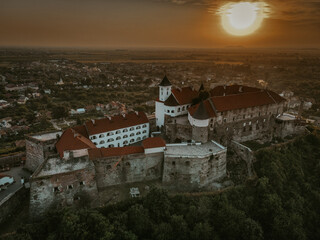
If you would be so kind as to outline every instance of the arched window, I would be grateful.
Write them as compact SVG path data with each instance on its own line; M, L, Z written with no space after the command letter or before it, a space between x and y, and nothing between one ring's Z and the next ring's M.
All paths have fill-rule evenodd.
M120 140L121 138L119 135L116 139L116 140Z
M120 134L121 132L122 131L118 130L117 129L116 134Z
M183 106L182 109L183 112L185 110L185 106Z
M171 110L171 113L174 113L174 110Z
M100 134L99 137L99 138L103 138L104 136L104 134Z
M148 126L145 124L141 127L146 128Z
M180 112L181 108L180 110L180 106L178 109L178 112Z
M131 138L130 143L133 143L134 141L134 139L132 139Z
M125 129L121 132L128 132L128 129Z
M107 136L111 136L115 134L113 132L109 132L108 131Z
M128 138L128 135L124 135L123 138Z
M142 133L146 133L148 131L144 130L143 131Z
M134 127L130 127L130 129L128 130L133 131L134 129Z
M131 132L130 137L134 136L134 133L132 133Z
M136 141L141 141L141 137L138 137Z
M115 141L113 140L115 139L111 138L107 140L109 141L107 142L110 142Z
M92 136L92 139L96 139L97 137L96 136Z
M137 132L136 135L140 135L141 133L142 132Z
M109 147L114 147L114 144L110 144Z
M96 145L97 145L97 142L92 142Z
M141 126L137 126L136 129L141 129Z
M124 141L123 144L123 145L127 145L128 143L128 141Z
M104 144L106 142L102 140L101 142L100 140L100 144Z

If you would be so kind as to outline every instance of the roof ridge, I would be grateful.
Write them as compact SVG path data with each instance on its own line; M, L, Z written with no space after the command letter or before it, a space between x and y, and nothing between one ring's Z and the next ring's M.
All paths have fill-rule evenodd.
M271 95L268 90L265 90L270 98L275 102L273 103L277 103L273 97Z

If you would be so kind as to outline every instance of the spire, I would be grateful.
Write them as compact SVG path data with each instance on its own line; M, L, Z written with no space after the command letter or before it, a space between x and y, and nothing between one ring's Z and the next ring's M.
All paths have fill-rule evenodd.
M202 82L201 85L199 89L199 92L204 90L204 86Z
M199 105L197 109L193 115L194 120L195 119L202 120L209 119L210 117L202 100Z
M168 79L166 75L165 75L163 79L159 85L160 86L171 86L172 85Z

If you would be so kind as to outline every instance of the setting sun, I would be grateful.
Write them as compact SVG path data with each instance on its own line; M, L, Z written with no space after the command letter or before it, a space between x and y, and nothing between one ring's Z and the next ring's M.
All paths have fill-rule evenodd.
M219 14L221 15L222 25L225 31L233 35L241 36L248 35L256 31L260 27L262 22L265 17L264 10L265 4L261 2L255 2L257 3L249 2L241 2L237 3L229 3L220 8Z

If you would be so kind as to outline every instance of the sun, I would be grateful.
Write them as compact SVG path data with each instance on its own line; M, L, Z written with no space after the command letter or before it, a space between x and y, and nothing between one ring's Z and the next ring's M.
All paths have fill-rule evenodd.
M225 5L220 8L218 14L221 15L221 19L222 25L226 32L230 34L238 36L242 36L251 34L257 30L262 24L263 20L266 16L264 12L265 8L265 4L262 2L239 2L237 3L229 3Z

